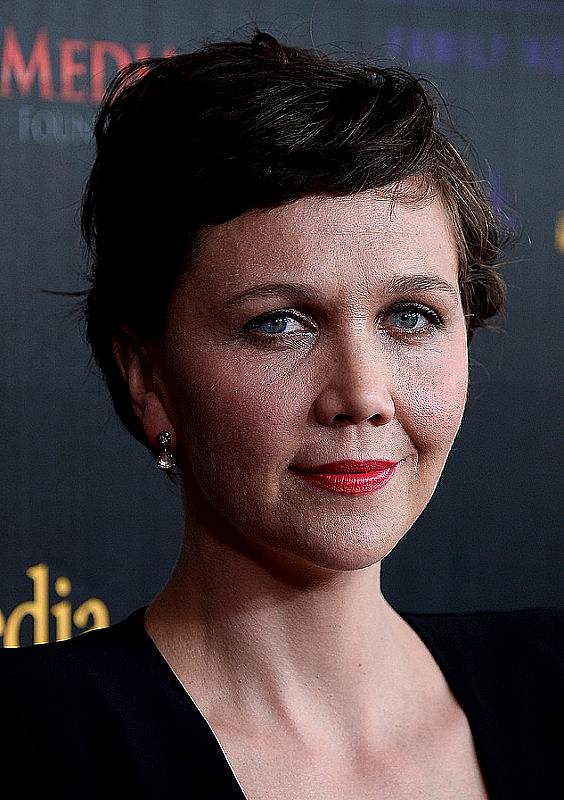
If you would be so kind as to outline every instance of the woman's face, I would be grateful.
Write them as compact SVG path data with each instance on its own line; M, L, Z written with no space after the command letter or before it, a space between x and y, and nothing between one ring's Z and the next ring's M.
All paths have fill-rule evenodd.
M350 570L368 566L385 557L420 515L433 494L462 419L467 393L467 348L465 323L458 285L457 251L447 215L438 198L419 205L395 203L370 192L343 198L306 198L272 211L253 211L209 230L197 266L178 286L171 302L167 329L157 351L154 366L156 393L174 432L175 455L183 473L188 517L199 521L205 532L249 553L267 554L320 570ZM293 469L344 459L400 461L390 481L375 492L342 495L304 482ZM281 284L258 292L259 284Z

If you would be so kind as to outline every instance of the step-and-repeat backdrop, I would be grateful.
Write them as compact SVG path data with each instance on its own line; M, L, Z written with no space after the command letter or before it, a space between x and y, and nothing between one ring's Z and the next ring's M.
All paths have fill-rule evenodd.
M562 197L563 5L559 0L295 0L291 2L164 0L142 3L20 0L0 5L0 171L1 187L0 351L1 523L0 642L8 647L68 638L91 628L116 623L136 607L148 603L168 578L180 546L183 524L180 496L142 447L118 424L68 301L41 289L74 291L86 288L78 221L80 196L93 156L91 123L108 81L118 68L136 58L191 51L207 40L248 39L255 24L289 44L313 46L340 57L361 56L381 64L400 64L432 80L450 104L455 124L472 140L494 200L520 233L503 274L509 286L508 316L502 333L478 331L470 348L470 404L439 486L427 509L382 565L382 590L394 607L418 611L495 609L564 604L561 547L561 420L559 340L563 303L560 275L564 256L564 201Z

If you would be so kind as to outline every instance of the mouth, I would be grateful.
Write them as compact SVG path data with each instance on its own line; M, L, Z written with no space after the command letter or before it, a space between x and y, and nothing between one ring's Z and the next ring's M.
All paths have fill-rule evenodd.
M400 461L354 461L348 460L302 469L291 469L300 480L315 488L339 494L364 494L373 492L385 486L390 481Z
M308 467L293 467L295 471L307 474L357 474L372 473L384 471L396 466L400 461L382 460L356 460L346 459Z

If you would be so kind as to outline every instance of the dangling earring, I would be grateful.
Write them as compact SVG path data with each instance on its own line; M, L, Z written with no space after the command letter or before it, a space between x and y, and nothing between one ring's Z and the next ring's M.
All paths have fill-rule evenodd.
M172 469L175 465L171 452L168 448L168 445L171 441L171 435L169 431L164 430L158 434L157 439L158 444L162 449L157 458L157 466L165 470Z

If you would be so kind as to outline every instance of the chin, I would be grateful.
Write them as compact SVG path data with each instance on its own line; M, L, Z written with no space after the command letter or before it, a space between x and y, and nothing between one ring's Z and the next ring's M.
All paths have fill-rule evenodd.
M298 550L293 546L293 553L314 567L339 572L353 571L369 567L383 560L394 548L406 532L404 529L398 530L397 526L383 527L376 527L373 521L365 526L351 525L346 531L333 529L328 535L322 531L311 532Z

